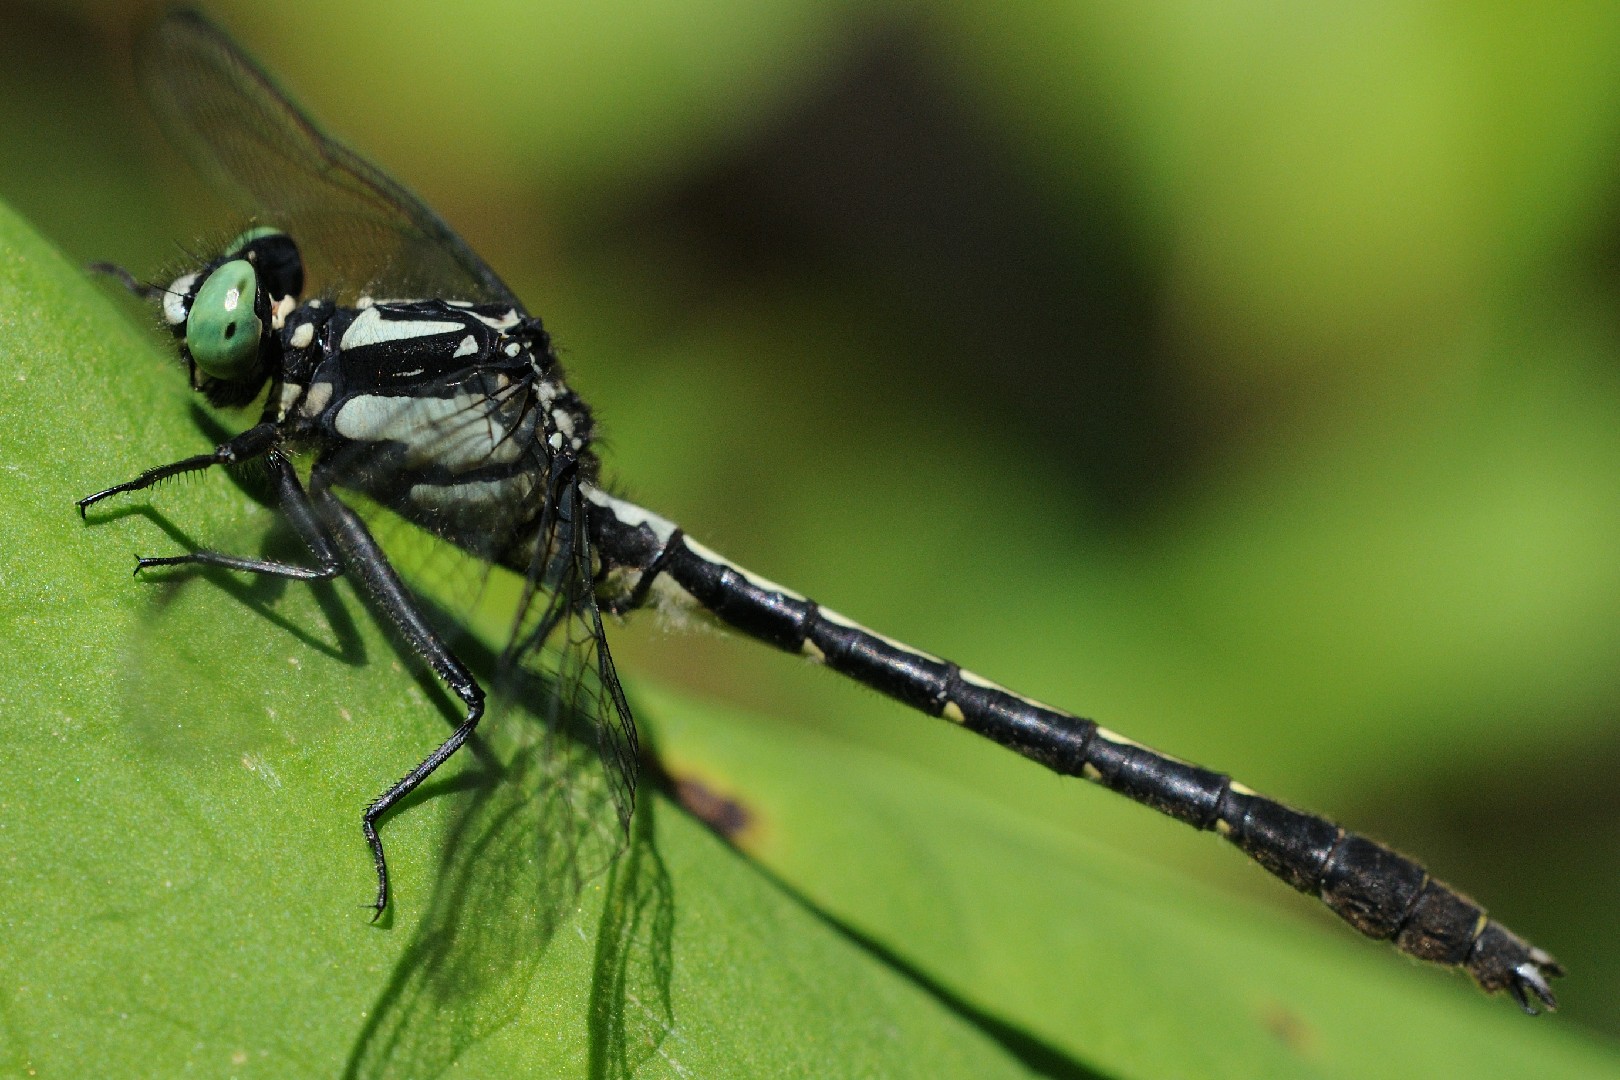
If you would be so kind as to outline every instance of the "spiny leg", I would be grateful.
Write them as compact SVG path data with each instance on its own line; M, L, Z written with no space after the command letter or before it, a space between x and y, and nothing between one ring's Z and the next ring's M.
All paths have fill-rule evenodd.
M219 465L235 464L264 456L276 446L277 432L274 423L264 422L243 432L217 447L211 452L147 470L134 479L103 490L78 500L77 505L83 518L90 506L115 495L145 489L167 478Z
M134 573L153 568L186 565L203 565L301 580L328 580L341 573L342 567L290 463L276 450L277 434L274 424L262 423L217 446L214 451L147 470L134 479L79 499L77 505L83 518L90 506L115 495L146 489L166 479L218 465L230 465L261 458L266 461L281 509L319 564L312 567L206 550L197 551L178 556L138 557Z
M408 644L468 706L466 714L450 737L405 776L370 803L363 815L362 828L373 857L378 879L378 892L372 905L378 917L386 906L389 892L385 857L375 823L388 809L413 790L466 742L483 714L484 693L471 674L432 628L358 516L331 494L320 462L314 467L310 491L305 491L292 465L276 451L276 430L273 424L259 424L206 454L147 470L138 477L79 500L81 515L92 505L114 495L145 489L169 477L210 467L265 457L275 483L280 507L317 560L315 568L203 550L180 556L138 559L137 569L181 565L204 565L302 580L327 580L348 570L398 629Z
M484 712L484 692L462 661L458 659L425 618L415 600L357 514L330 493L322 475L322 465L318 462L312 475L311 499L323 525L328 529L341 552L345 567L410 646L466 705L466 714L450 736L406 775L370 802L362 815L362 830L373 856L378 880L374 919L382 914L388 902L389 886L385 854L376 826L379 819L459 750L473 732Z
M272 451L265 458L275 486L280 509L318 562L314 567L206 550L175 556L138 558L135 573L151 568L187 565L215 566L239 571L300 580L329 580L342 573L343 565L297 476L295 468L278 452Z

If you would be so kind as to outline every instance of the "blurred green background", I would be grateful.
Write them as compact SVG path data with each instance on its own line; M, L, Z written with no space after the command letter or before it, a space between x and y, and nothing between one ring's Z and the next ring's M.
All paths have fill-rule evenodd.
M876 628L1406 848L1568 964L1563 1022L1620 1035L1620 728L1620 7L1606 4L1047 4L735 2L436 5L368 0L340 5L218 3L208 9L327 126L427 198L544 318L606 430L607 475L717 549ZM111 259L150 274L198 238L234 225L165 148L133 92L127 61L133 6L87 2L0 5L0 194L75 260ZM742 705L924 764L1028 814L1191 872L1288 919L1329 921L1221 846L1081 784L1066 782L806 666L719 635L673 634L646 618L615 637L621 672Z

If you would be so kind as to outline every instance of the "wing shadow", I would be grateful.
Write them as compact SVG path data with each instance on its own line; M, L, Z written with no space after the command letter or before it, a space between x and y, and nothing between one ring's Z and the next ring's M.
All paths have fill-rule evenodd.
M674 902L673 884L654 843L655 798L641 799L627 839L613 822L592 821L581 815L569 794L596 782L587 771L601 769L587 717L573 717L568 731L547 730L520 702L551 692L540 677L520 672L514 686L505 687L476 783L450 828L430 905L354 1042L343 1075L350 1080L404 1076L423 1078L441 1075L472 1046L517 1019L545 969L544 959L558 932L579 916L580 890L606 867L605 901L597 927L591 987L581 994L580 1023L587 1026L591 1078L625 1078L658 1049L675 1022L670 996Z

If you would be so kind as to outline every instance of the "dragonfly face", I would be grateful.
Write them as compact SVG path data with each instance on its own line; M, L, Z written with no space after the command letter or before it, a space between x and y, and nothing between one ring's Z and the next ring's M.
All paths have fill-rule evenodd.
M260 227L244 232L227 245L220 255L198 270L183 274L158 293L163 317L181 345L181 351L190 368L192 386L220 406L242 405L251 401L274 372L272 331L277 330L303 288L302 260L294 240L278 230Z

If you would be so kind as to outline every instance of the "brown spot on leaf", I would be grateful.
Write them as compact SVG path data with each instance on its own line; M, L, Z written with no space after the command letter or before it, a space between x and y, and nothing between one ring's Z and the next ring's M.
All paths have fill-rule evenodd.
M1262 1020L1267 1030L1283 1045L1299 1057L1311 1057L1315 1055L1318 1040L1315 1028L1297 1012L1287 1006L1273 1003L1263 1011Z
M744 803L717 790L700 778L689 775L673 777L675 794L681 805L729 842L738 846L746 846L743 836L755 822L755 816Z

